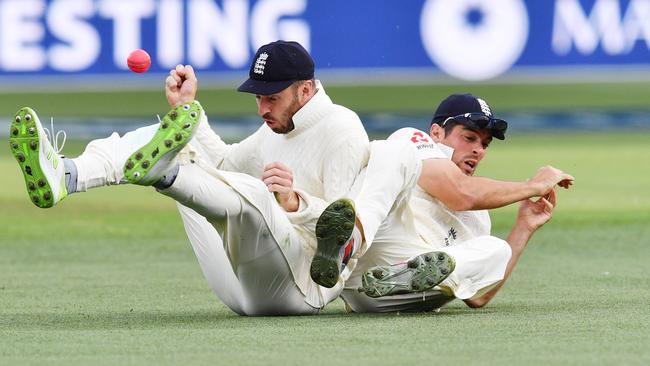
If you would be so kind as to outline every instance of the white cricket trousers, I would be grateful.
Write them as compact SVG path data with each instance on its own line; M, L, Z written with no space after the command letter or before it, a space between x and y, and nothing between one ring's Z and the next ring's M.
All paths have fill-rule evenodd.
M260 179L239 173L218 171L206 166L200 159L203 150L194 138L184 150L179 153L180 168L174 184L161 192L177 201L185 229L202 271L216 295L233 311L242 315L292 315L315 314L326 304L337 297L340 289L326 289L318 286L311 281L303 281L303 288L297 287L296 278L309 278L309 267L311 259L305 254L300 237L282 209ZM83 191L96 187L123 183L123 166L129 156L151 139L158 127L157 123L128 133L121 137L116 132L107 138L91 141L82 155L73 160L78 170L78 190Z
M455 259L456 267L449 277L432 289L424 292L387 296L376 298L372 298L357 290L361 285L360 275L374 266L359 262L359 275L350 281L341 295L350 309L356 312L420 312L438 309L455 299L468 299L481 296L501 281L511 254L510 246L503 240L492 236L481 236L448 247L440 248L423 248L418 245L410 245L406 243L388 242L374 243L368 256L381 260L374 260L373 264L387 266L405 262L414 257L432 251L441 251L447 253Z
M485 293L502 279L511 254L510 246L504 240L490 236L482 236L445 248L438 243L427 243L418 235L413 223L414 218L409 203L412 188L416 186L421 170L421 160L413 144L398 139L372 142L370 160L364 177L355 183L351 195L357 207L357 214L364 228L366 238L372 240L370 245L366 244L353 272L347 282L342 296L350 308L356 312L424 311L438 308L455 298L468 299ZM371 298L357 290L361 285L361 277L369 269L376 266L387 266L403 263L414 257L432 251L443 251L452 256L456 263L456 268L448 278L432 290L424 293L400 295Z

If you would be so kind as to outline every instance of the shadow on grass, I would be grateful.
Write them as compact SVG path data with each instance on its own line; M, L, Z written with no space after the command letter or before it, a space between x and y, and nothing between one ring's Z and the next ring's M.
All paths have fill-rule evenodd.
M257 317L241 316L225 308L213 310L186 311L162 311L88 312L74 311L76 312L8 313L3 314L1 323L4 330L14 329L24 331L50 329L88 330L97 329L137 329L160 328L181 328L190 327L194 329L211 328L227 328L235 326L239 328L267 326L276 326L290 323L295 326L303 325L308 326L323 326L329 323L352 322L358 325L374 322L378 319L400 322L410 322L420 320L424 318L454 318L463 316L484 315L499 312L499 309L485 309L477 310L458 308L452 308L444 309L440 312L367 314L347 313L342 310L338 311L329 311L316 315L294 316L263 316Z

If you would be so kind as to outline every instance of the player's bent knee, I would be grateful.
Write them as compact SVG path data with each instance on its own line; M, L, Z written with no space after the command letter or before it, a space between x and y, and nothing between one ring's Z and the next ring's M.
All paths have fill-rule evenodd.
M505 240L495 237L491 236L487 236L482 244L484 244L489 250L493 259L508 262L512 255L512 250L509 244Z

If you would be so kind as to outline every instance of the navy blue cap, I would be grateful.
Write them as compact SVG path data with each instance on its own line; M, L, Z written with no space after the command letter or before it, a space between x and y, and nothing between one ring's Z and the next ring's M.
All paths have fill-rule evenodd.
M314 61L306 50L298 43L294 41L284 41L280 40L265 45L259 48L250 67L249 75L249 79L239 86L238 91L262 95L269 95L277 93L285 89L294 82L300 80L309 80L314 78Z
M491 130L493 137L502 140L505 138L505 132L508 124L503 120L494 118L490 106L482 99L468 93L464 94L455 94L451 95L442 101L436 110L431 123L443 124L444 121L451 117L461 116L465 115L467 117L478 114L484 116L487 123L483 126L478 126L472 118L458 118L454 120L468 127L478 129L487 128Z

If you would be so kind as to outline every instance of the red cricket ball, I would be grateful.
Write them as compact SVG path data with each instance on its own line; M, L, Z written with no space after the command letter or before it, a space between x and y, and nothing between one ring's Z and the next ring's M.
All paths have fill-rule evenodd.
M127 64L130 70L136 73L143 73L147 71L151 65L151 58L149 54L145 51L141 49L137 49L130 53L127 59Z

